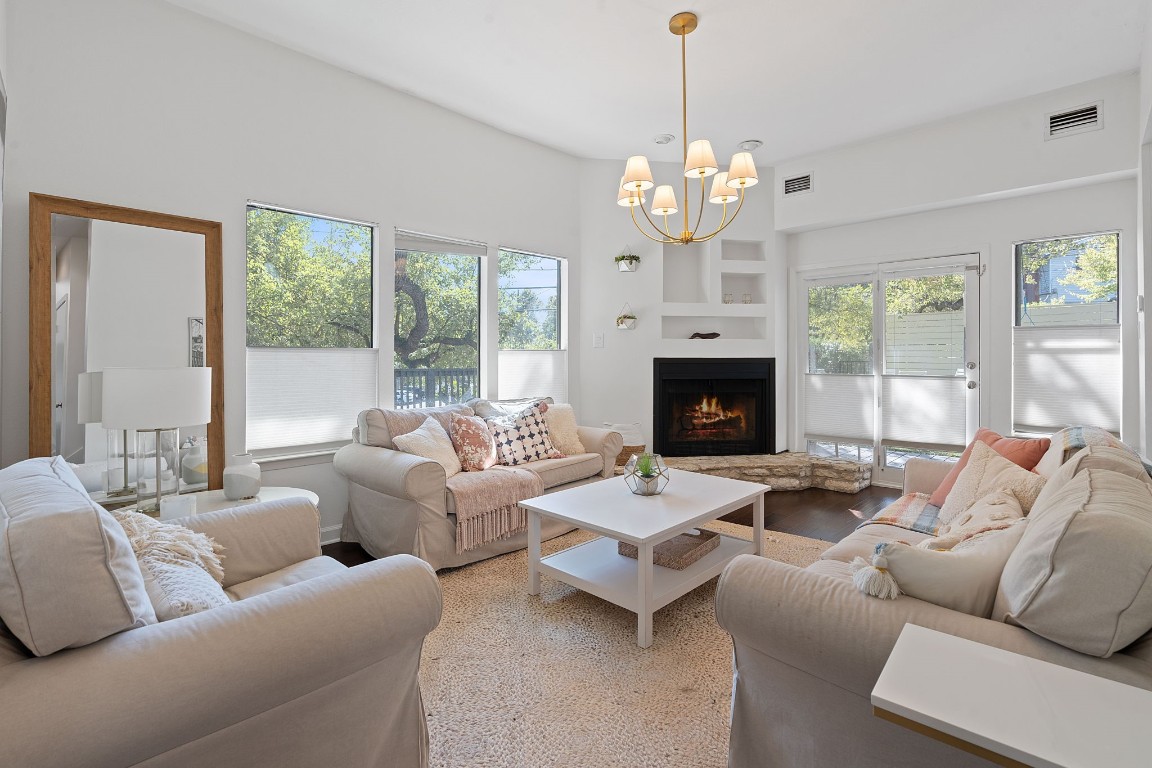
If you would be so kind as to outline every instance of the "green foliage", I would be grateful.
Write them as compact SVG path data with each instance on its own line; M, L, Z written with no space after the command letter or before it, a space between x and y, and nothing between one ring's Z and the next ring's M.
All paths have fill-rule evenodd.
M558 260L519 252L502 250L499 254L499 345L502 350L559 350L559 298L560 280ZM550 290L533 290L533 287Z
M396 251L395 298L395 364L399 368L479 368L479 260L478 256L410 251Z
M652 454L648 453L641 453L637 458L635 470L638 474L644 477L651 477L655 475L656 471L653 462Z
M318 240L312 229L312 217L259 208L249 208L247 214L247 345L253 347L331 348L349 347L358 348L372 347L372 231L366 226L323 220L327 234Z
M1063 238L1022 244L1018 249L1018 269L1025 285L1035 285L1041 270L1054 259L1076 255L1075 265L1058 282L1066 287L1083 303L1092 303L1112 300L1116 297L1118 289L1118 236L1114 234L1103 234L1079 238ZM1046 303L1063 303L1064 297L1055 296L1041 299Z

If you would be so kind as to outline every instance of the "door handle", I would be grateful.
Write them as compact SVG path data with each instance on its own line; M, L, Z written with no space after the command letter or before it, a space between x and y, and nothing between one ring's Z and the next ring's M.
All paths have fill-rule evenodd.
M968 389L973 390L971 389L976 389L978 385L977 382L973 381L968 381L966 385Z
M976 367L976 363L971 361L966 363L966 368L969 370L974 370Z

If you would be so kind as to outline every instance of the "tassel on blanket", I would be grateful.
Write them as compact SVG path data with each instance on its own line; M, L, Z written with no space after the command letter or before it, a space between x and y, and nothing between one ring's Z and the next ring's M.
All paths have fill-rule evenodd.
M857 556L851 564L853 571L853 583L860 592L882 599L896 599L901 592L894 578L887 569L887 560L881 553L873 556L871 564L863 558Z

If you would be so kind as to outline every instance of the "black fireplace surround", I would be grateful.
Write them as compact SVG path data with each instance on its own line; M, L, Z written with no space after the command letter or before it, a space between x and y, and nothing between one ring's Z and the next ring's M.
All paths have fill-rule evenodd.
M666 456L707 456L775 453L775 423L774 404L775 358L654 358L654 451Z

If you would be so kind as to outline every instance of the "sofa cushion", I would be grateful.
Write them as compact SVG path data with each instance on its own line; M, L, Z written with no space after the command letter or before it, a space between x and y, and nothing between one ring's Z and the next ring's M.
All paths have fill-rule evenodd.
M462 472L482 471L496 464L497 458L496 445L485 421L481 417L451 413L450 417L451 425L449 432L452 444L459 458Z
M840 580L851 581L853 577L853 572L850 563L837 560L826 560L820 559L806 567L805 570L810 572L832 577Z
M582 453L582 454L538 461L533 462L525 467L541 477L545 489L552 488L596 475L603 469L603 457L597 453Z
M1051 475L1033 506L1034 513L1048 507L1066 483L1082 470L1093 469L1105 469L1129 476L1152 487L1152 481L1139 458L1128 449L1108 446L1088 446L1076 452Z
M157 618L147 596L144 581L127 536L112 516L89 498L62 457L28 459L0 471L0 619L38 657L66 648L83 646L122 631L155 623Z
M868 562L887 569L903 594L970 615L987 618L991 615L1002 571L1026 530L1027 520L1021 520L1011 527L986 533L966 541L949 551L936 551L893 542L878 547L874 558L863 558Z
M1051 641L1086 654L1105 657L1137 640L1152 627L1152 491L1147 484L1117 472L1100 469L1087 469L1077 473L1030 521L1023 539L1004 569L997 608L1005 610L1007 623L1019 625Z
M938 507L943 507L946 499L969 460L976 443L984 443L1002 456L1026 470L1032 470L1049 449L1051 442L1048 438L1027 439L1007 438L987 428L980 428L959 459L931 496L930 503Z
M849 563L856 557L870 558L875 551L877 544L900 541L912 545L916 545L925 540L930 539L929 535L893 525L876 523L862 526L823 553L821 559L833 560Z
M555 401L552 397L533 397L502 400L491 400L476 398L465 402L464 405L472 409L477 416L486 419L498 418L514 415L540 402L551 404Z
M947 525L959 514L965 511L975 503L996 489L1007 489L1013 492L1024 514L1028 514L1045 483L1045 478L1028 471L1011 461L1001 456L993 449L981 442L975 442L969 461L960 474L940 511L939 519L943 525Z
M430 459L440 464L444 469L446 478L457 474L462 470L462 465L447 431L441 425L436 418L429 415L417 429L393 436L393 444L400 450L406 453Z
M450 413L454 412L465 415L474 415L473 410L465 405L449 405L436 407L408 409L389 409L373 408L362 411L357 417L357 426L354 432L354 437L360 444L394 449L392 438L397 434L403 434L420 427L428 416L435 418L447 432L450 428Z
M332 573L346 571L347 567L334 559L326 556L319 556L298 562L268 574L232 586L226 591L231 600L238 601Z
M576 455L586 453L587 449L580 440L578 434L578 427L573 407L569 404L556 404L550 406L543 414L548 427L550 436L557 449L565 455Z

